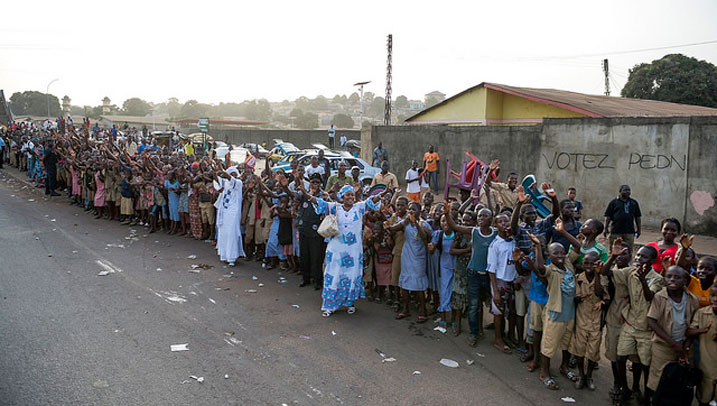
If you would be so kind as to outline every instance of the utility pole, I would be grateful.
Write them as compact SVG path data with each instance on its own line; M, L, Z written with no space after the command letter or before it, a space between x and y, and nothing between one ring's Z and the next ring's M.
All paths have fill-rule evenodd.
M384 119L384 125L391 125L392 123L391 117L392 113L392 103L391 99L392 87L391 89L392 83L392 34L389 34L387 38L387 59L386 82L385 98Z
M606 96L610 96L610 89L609 74L609 70L608 59L604 59L602 62L604 75L605 75L605 94Z

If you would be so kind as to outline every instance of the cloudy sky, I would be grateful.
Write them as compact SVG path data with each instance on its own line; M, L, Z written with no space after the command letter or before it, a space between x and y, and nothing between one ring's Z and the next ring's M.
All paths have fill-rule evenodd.
M438 89L449 96L484 81L520 86L554 88L597 94L603 93L602 58L610 58L613 96L625 83L630 66L678 52L717 64L717 0L604 1L600 2L560 1L359 1L175 1L129 0L121 2L25 0L4 3L0 37L0 86L8 97L15 91L34 90L44 92L48 83L56 78L49 91L60 97L68 94L75 105L98 105L105 95L120 106L126 98L139 97L156 103L175 96L182 102L191 99L212 103L261 98L277 101L305 96L350 94L356 81L373 81L365 89L382 96L385 90L386 34L394 34L393 94L422 99L424 94ZM675 48L629 52L671 46Z

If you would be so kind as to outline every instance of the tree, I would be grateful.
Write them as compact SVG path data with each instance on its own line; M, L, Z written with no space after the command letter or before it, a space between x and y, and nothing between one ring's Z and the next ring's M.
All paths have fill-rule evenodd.
M299 108L295 108L293 109L292 109L289 115L289 117L296 118L300 117L303 115L303 111Z
M680 54L669 54L658 60L647 63L638 64L629 70L628 80L620 93L624 97L655 100L712 107L717 107L717 66L708 62Z
M209 116L212 110L212 106L206 104L200 103L196 100L188 100L182 107L180 113L180 117L187 118L199 118Z
M304 96L301 96L295 100L295 107L302 110L302 111L306 111L310 110L311 106L310 108L311 100Z
M406 96L405 95L401 95L396 98L394 102L394 106L397 108L407 108L408 106L408 100Z
M14 115L27 115L46 116L48 113L48 95L37 91L26 91L21 93L17 92L12 95L9 100L9 106ZM60 101L55 95L49 95L50 116L57 117L61 115Z
M319 119L317 114L309 112L307 112L296 118L295 123L298 128L305 129L313 129L319 127Z
M131 98L124 101L122 108L122 112L127 115L132 116L145 116L151 112L151 105L147 102L139 98Z
M274 112L272 117L272 121L281 123L286 125L291 123L291 118L288 117L276 112Z
M360 97L358 93L356 92L355 92L351 94L348 99L348 102L354 105L355 105L359 104L360 100Z
M315 98L316 99L311 100L310 105L310 110L313 111L324 111L328 110L328 101L324 96L320 95Z
M433 106L439 103L441 101L437 98L432 96L425 99L425 108L428 108Z
M364 93L363 100L364 104L370 104L373 100L375 96L376 95L372 92L368 91Z
M336 128L345 128L350 129L354 127L354 123L353 119L349 116L345 114L341 113L340 113L333 115L333 124L334 124Z
M371 117L378 117L382 118L384 114L385 104L385 99L381 96L373 98L373 99L368 106L366 110L366 114Z

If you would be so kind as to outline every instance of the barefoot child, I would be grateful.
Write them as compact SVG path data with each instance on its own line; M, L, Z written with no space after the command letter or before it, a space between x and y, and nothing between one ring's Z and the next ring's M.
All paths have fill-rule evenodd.
M647 315L650 305L655 293L662 289L664 285L663 278L652 268L652 264L657 258L657 251L654 247L646 246L639 249L635 255L634 265L616 270L610 269L616 258L627 250L622 244L622 239L618 237L613 244L612 253L607 263L602 266L601 274L611 276L615 285L623 285L627 290L629 303L623 310L621 314L625 322L618 339L617 350L617 361L618 389L614 392L617 399L625 400L629 398L630 392L627 388L626 365L628 356L636 354L639 359L632 363L633 381L632 391L637 393L640 400L640 376L643 375L646 384L651 358L651 334L647 321Z
M657 389L664 367L670 362L678 361L687 362L686 331L698 306L698 301L696 297L684 289L689 276L686 271L678 266L670 266L663 274L666 286L654 295L647 315L649 328L652 332L651 361L648 381L645 392L645 401L648 405L652 394Z
M700 406L707 406L709 402L717 400L717 395L715 387L715 381L717 381L717 284L713 284L709 291L709 297L710 305L703 307L696 312L690 325L687 331L687 337L698 337L699 350L700 358L697 366L702 372L702 378L697 386L696 397Z
M495 223L498 235L489 246L487 258L487 269L490 278L493 302L491 311L494 315L495 335L494 347L505 354L512 353L511 349L506 345L503 339L503 319L507 316L509 323L509 331L512 331L515 323L515 298L512 285L518 274L514 263L513 252L516 247L510 231L510 217L504 214L500 214L495 217Z
M393 304L394 311L400 312L400 290L398 283L401 271L401 257L403 245L405 241L405 235L402 227L397 227L393 228L392 226L402 223L407 217L408 200L405 196L397 197L398 193L394 194L396 211L390 217L388 221L388 227L383 227L387 230L391 232L391 237L394 243L393 251L392 272L391 286L389 288L389 297L386 303L389 305Z
M383 225L380 221L376 221L373 225L373 236L371 240L374 250L373 260L376 277L376 282L378 293L378 297L376 301L381 302L385 297L387 288L391 282L391 268L393 260L392 250L393 248L393 242L389 233L384 230Z

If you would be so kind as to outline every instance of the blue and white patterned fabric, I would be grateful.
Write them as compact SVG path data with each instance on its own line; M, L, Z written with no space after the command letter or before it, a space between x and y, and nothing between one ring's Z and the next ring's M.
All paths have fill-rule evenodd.
M339 233L329 240L326 252L325 263L322 310L327 311L334 311L343 306L353 306L354 301L365 296L363 282L363 250L362 241L363 219L366 209L378 210L381 202L375 203L370 199L355 203L349 211L345 211L342 205L334 202L327 202L321 198L317 198L316 213L321 214L336 214Z

